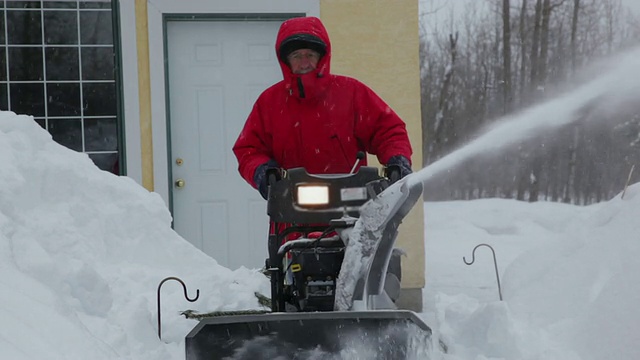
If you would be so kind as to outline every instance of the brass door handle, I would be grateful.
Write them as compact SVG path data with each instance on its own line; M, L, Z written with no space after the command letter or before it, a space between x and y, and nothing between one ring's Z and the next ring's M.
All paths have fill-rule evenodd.
M175 186L178 188L183 188L186 184L185 180L183 179L177 179L175 182Z

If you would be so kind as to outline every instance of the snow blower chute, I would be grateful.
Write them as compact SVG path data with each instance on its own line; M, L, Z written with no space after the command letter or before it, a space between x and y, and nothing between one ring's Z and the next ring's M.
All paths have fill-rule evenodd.
M406 181L409 177L396 181L399 170L390 166L382 177L374 167L361 167L357 173L334 175L311 175L301 168L271 172L267 211L272 223L272 232L268 240L269 257L265 262L271 281L271 313L204 318L186 337L186 359L334 359L428 359L431 330L414 312L397 309L395 305L401 277L399 255L395 255L394 244L400 223L421 196L423 184Z

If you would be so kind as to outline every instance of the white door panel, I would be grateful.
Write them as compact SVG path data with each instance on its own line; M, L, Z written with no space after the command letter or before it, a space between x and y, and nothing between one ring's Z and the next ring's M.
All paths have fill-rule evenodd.
M267 253L268 219L266 215L266 201L240 177L232 147L258 95L269 86L281 79L282 75L275 56L274 43L280 21L169 21L167 25L168 71L169 86L171 167L174 228L183 237L225 266L234 269L240 266L255 268L263 266ZM177 187L174 182L179 179L184 179L184 187Z

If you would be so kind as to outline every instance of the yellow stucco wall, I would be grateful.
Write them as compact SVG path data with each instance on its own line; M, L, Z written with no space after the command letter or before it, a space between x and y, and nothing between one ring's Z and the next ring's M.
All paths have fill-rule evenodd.
M141 148L142 170L142 184L148 191L154 191L153 164L152 122L151 113L151 89L150 85L148 28L147 13L147 0L135 0L136 24L137 53L138 59L138 77L139 91Z
M320 16L329 33L332 44L332 73L356 77L375 90L406 122L414 153L412 158L414 170L418 170L422 161L422 146L420 104L419 47L418 0L320 0ZM423 288L425 283L424 238L424 218L421 199L401 225L398 246L406 251L408 256L403 259L403 288Z

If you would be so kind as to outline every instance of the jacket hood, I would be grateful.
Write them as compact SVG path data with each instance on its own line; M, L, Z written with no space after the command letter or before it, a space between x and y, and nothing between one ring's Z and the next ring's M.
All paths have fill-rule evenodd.
M288 38L299 39L309 38L306 35L320 39L325 45L325 50L324 54L321 58L314 73L319 77L323 77L330 74L331 45L327 31L318 17L300 17L287 20L282 23L277 36L275 48L277 57L286 82L295 76L286 62L286 59L281 58L281 49L283 44Z

